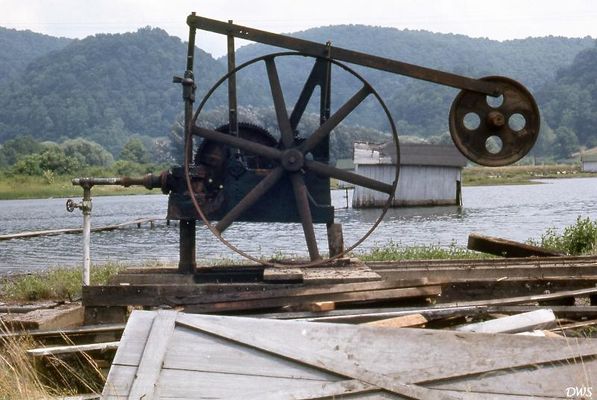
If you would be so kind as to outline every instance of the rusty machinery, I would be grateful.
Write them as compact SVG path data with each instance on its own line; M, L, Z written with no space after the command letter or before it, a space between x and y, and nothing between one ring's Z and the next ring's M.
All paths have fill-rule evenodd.
M341 256L361 243L379 224L393 200L399 175L399 159L396 163L396 172L392 183L383 182L337 168L330 164L330 133L358 106L366 99L373 99L387 119L396 153L400 154L395 124L382 98L366 80L344 63L375 69L461 89L453 103L449 115L449 126L452 139L462 154L475 163L488 166L499 166L513 163L527 154L535 142L539 132L539 111L531 94L520 84L510 79L497 76L474 79L363 53L254 29L198 16L193 13L187 19L189 34L186 70L183 77L175 77L174 82L182 84L184 104L184 135L185 145L183 166L176 166L158 176L150 175L135 179L128 178L108 179L81 178L72 182L85 188L98 184L143 185L148 188L161 188L169 197L167 219L180 220L180 272L191 273L195 270L195 247L196 221L200 220L228 247L247 258L263 264L274 264L254 257L236 248L221 235L234 221L269 222L301 222L310 259L305 265L320 265ZM337 246L330 248L330 258L324 259L320 254L313 224L327 224L329 237L334 235L334 209L331 204L330 177L386 194L388 198L378 218L365 235L348 248ZM264 64L276 115L279 139L261 127L238 121L237 108L236 76L242 70L256 64ZM207 93L194 111L196 85L193 71L196 30L208 31L228 36L228 72ZM311 69L289 116L278 72L279 61L291 57L311 58ZM214 129L200 126L203 109L217 88L228 85L228 123ZM359 86L348 100L331 112L331 67L339 68L352 76ZM291 51L266 55L235 66L234 37L277 47ZM313 132L299 133L297 128L316 89L318 88L320 124ZM197 147L193 145L195 137L203 139ZM517 126L511 122L517 117L523 122Z

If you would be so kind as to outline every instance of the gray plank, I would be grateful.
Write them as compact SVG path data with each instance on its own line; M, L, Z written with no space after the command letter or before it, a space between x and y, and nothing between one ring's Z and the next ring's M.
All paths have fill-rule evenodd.
M326 382L318 381L299 380L290 378L274 378L249 375L213 373L197 371L162 369L159 380L160 392L160 398L210 399L260 400L270 393L275 392L290 394L295 391L314 390L326 385Z
M156 385L159 377L166 351L174 329L177 312L164 310L160 310L154 319L151 328L129 395L130 400L142 399L147 400L159 398L159 385Z
M155 316L155 312L134 310L130 316L120 341L119 350L114 357L113 364L119 365L138 366L141 359L153 320Z
M113 364L110 369L102 394L102 400L127 399L131 386L137 371L137 367L131 366L114 365Z
M374 368L368 369L361 367L361 363L355 356L357 352L351 352L341 351L341 344L332 345L340 342L337 333L347 333L347 325L322 325L288 321L269 321L229 317L224 319L220 317L194 316L180 313L177 320L179 324L184 325L253 347L258 348L276 355L292 359L300 363L327 370L334 373L359 380L379 387L396 394L415 399L435 400L454 399L452 396L446 395L417 386L405 384L388 378ZM362 351L372 341L359 343ZM354 331L364 327L349 327ZM311 334L312 329L318 331L316 335ZM325 328L322 333L317 330L321 327ZM346 339L351 340L344 335Z
M497 395L506 393L523 396L531 394L535 396L566 398L566 387L595 387L595 380L597 376L597 362L594 358L573 363L562 362L544 366L543 368L531 367L525 369L509 371L506 374L502 371L492 374L486 374L470 379L464 378L451 380L447 382L431 383L429 387L445 390L453 390L475 392L484 392Z
M563 346L561 340L500 334L487 334L413 329L405 328L397 330L379 329L369 327L334 324L314 324L296 321L255 320L233 317L198 316L180 314L178 321L221 336L230 338L284 356L308 361L312 365L328 369L345 376L352 376L356 374L346 374L346 370L374 370L377 374L397 377L403 382L424 382L517 367L597 354L597 340L578 340Z
M326 381L337 381L343 379L337 375L329 374L324 371L298 364L285 359L274 357L265 352L243 346L230 341L200 332L177 326L173 334L162 367L169 369L180 369L235 374Z

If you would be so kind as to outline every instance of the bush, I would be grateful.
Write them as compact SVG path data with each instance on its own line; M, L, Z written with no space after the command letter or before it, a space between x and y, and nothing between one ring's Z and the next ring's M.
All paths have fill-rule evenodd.
M597 248L597 221L591 221L589 217L583 219L581 216L578 216L575 224L564 228L563 233L559 235L555 228L549 228L541 237L540 244L532 240L529 243L549 249L571 255L593 254Z

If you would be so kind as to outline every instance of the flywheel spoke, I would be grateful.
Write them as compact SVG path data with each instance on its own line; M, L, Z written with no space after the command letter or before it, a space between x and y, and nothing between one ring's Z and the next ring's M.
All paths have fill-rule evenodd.
M305 160L305 168L318 174L351 183L355 185L371 189L377 191L389 194L393 194L393 185L382 182L354 173L337 168L321 162L310 160Z
M371 88L365 85L353 96L345 103L310 136L300 147L301 151L306 153L312 150L341 122L371 93Z
M271 91L278 124L281 134L282 142L285 148L291 148L294 142L294 135L287 112L284 98L275 62L273 58L268 58L265 60Z
M264 178L248 193L243 198L235 207L231 210L216 224L215 229L221 233L226 229L245 212L250 208L264 195L280 180L284 172L283 167L276 167Z
M297 208L302 224L303 229L311 261L321 260L319 252L314 230L314 227L305 183L302 177L299 173L292 173L290 176L295 196Z
M280 160L282 156L282 152L278 149L254 142L235 136L213 130L200 127L194 126L192 130L193 134L204 138L205 139L228 145L234 148L237 148L246 152L273 160Z

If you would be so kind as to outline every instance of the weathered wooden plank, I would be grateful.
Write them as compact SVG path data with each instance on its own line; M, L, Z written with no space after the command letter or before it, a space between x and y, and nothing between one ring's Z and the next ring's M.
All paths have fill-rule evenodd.
M366 264L371 268L375 270L388 269L404 269L422 267L433 269L438 269L456 267L468 268L491 267L516 267L535 266L539 267L548 266L566 266L582 265L595 266L597 262L597 256L592 255L586 256L571 256L520 258L507 258L463 259L455 259L443 260L439 259L427 260L406 260L384 261L368 261Z
M319 369L304 366L283 358L273 357L267 353L220 338L183 327L177 326L173 334L172 339L163 363L163 368L175 370L192 370L234 375L260 376L273 378L277 377L300 380L312 380L324 382L342 380L338 376Z
M30 337L37 343L41 343L47 345L57 345L80 344L119 341L125 326L124 324L113 324L112 325L86 326L74 328L52 330L35 330L22 332L0 333L0 340L11 338Z
M269 393L274 392L287 393L283 398L289 399L294 391L301 391L307 389L315 390L328 382L302 380L288 378L255 376L247 374L224 374L205 371L183 370L175 370L166 368L161 371L159 383L160 389L160 398L210 399L251 400L260 400Z
M378 320L365 323L363 325L374 327L392 328L396 328L411 327L420 326L426 324L428 321L423 315L419 314L411 314L407 315L385 319Z
M0 241L43 236L51 236L63 234L69 234L80 233L84 230L81 228L67 228L65 229L44 230L38 231L32 231L0 235ZM91 228L91 232L97 232L114 230L132 225L139 225L143 223L149 223L153 225L156 218L144 218L123 223Z
M290 305L298 305L320 301L330 301L336 303L352 303L368 301L374 301L435 296L441 294L441 286L424 286L422 287L405 288L365 291L357 292L322 294L302 296L298 295L290 297L235 301L221 302L198 304L184 305L184 311L191 313L211 313L227 311L254 310L257 309L280 307Z
M529 257L538 256L542 257L561 256L564 254L536 246L496 237L487 236L476 233L469 234L469 236L467 245L468 249L482 252L505 257Z
M60 346L44 347L27 350L27 352L30 356L35 357L54 356L67 354L100 351L116 350L120 342L116 341L114 342L98 343L79 345Z
M217 325L224 321L213 319L197 319L185 314L180 314L177 320L179 324L208 333L279 356L285 357L306 365L327 370L333 373L358 380L376 386L393 393L405 396L408 398L426 400L452 400L456 398L439 394L424 388L388 379L383 374L361 367L359 362L353 361L352 352L338 351L342 345L338 344L330 349L324 346L304 352L309 346L297 339L297 336L280 335L279 326L269 324L264 320L258 320L262 325L267 326L269 332L265 337L263 331L239 332L238 322L243 323L251 320L239 318L233 318L237 321L226 320L226 327ZM303 340L307 335L305 328L313 329L302 323L295 323L301 327L293 326L287 333L298 328L302 329L299 334L303 336ZM338 330L325 333L331 336L308 335L314 339L327 337L336 342L338 338L333 336ZM275 324L288 324L293 322L271 321ZM315 341L306 341L313 346ZM330 354L329 349L336 353ZM331 327L325 324L321 327ZM257 325L252 324L252 329ZM245 326L244 331L249 327ZM285 345L280 346L284 341ZM232 321L232 326L228 325ZM368 341L362 343L372 343Z
M497 395L503 394L526 395L531 393L535 396L540 396L550 398L569 398L565 390L569 387L594 387L593 379L597 374L597 361L592 357L574 362L558 362L551 365L545 365L540 368L531 366L523 369L511 370L506 373L503 371L477 376L473 379L457 379L435 383L429 383L427 386L437 389L448 390L489 393ZM575 346L574 341L570 341L563 346ZM559 341L564 339L554 339ZM551 340L547 339L538 338L544 340Z
M2 322L7 326L14 329L24 329L28 330L35 329L50 329L67 328L81 325L83 323L84 309L80 304L66 304L52 308L45 308L39 309L23 314L7 314L2 317Z
M0 303L0 313L13 314L19 314L26 313L40 309L53 308L61 304L54 301L45 301L43 302L36 302L29 304L12 304Z
M359 292L420 286L426 285L427 281L420 279L403 281L383 281L310 286L306 285L242 284L206 284L184 285L134 285L122 286L118 285L98 286L83 286L83 303L87 306L110 306L143 305L147 306L200 304L220 302L277 298L352 292Z
M128 399L128 395L137 370L137 366L119 365L113 363L111 367L104 387L102 393L102 400L119 400ZM121 355L123 351L118 351L117 356Z
M552 310L542 309L520 314L466 325L455 328L455 330L465 332L500 333L511 333L524 332L536 329L544 329L549 328L555 325L556 318Z
M562 346L560 341L551 339L506 335L412 329L381 329L359 326L332 324L311 324L306 322L288 321L255 320L234 317L198 316L182 314L178 318L178 323L258 348L303 362L312 361L314 366L324 368L339 374L357 378L352 374L346 374L345 368L354 372L355 362L359 367L358 379L382 387L379 383L362 378L361 369L371 368L378 374L399 377L402 382L428 382L434 380L476 375L492 371L553 363L559 360L572 360L597 354L597 340L578 340L571 346ZM393 354L392 349L396 349L400 356Z
M155 398L159 398L160 387L157 385L161 367L174 328L177 314L175 311L168 311L162 310L157 312L152 324L149 334L129 395L129 400L134 400L143 399L150 400Z
M597 288L591 288L575 291L559 292L541 295L525 296L464 302L447 303L429 307L416 307L392 309L379 309L341 310L331 311L324 316L311 313L272 313L255 315L256 317L278 319L302 319L306 321L345 323L361 323L383 318L390 318L415 313L422 313L427 319L436 314L441 317L450 315L463 314L473 315L490 312L502 312L506 311L514 313L532 311L537 309L538 305L528 306L514 306L520 304L536 303L540 301L557 299L569 297L584 296L596 292ZM564 313L568 315L591 316L597 315L597 306L549 306L556 313Z
M309 304L309 310L313 312L326 312L334 310L336 307L336 303L332 301L325 301L321 302L317 302Z
M122 350L117 353L113 361L114 365L124 365L138 367L141 359L153 320L155 316L155 312L147 311L142 311L136 310L130 316L120 341Z

